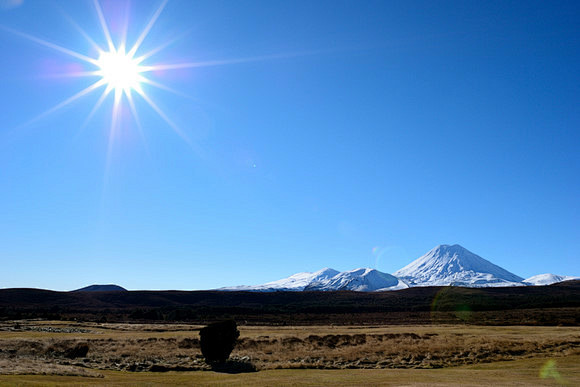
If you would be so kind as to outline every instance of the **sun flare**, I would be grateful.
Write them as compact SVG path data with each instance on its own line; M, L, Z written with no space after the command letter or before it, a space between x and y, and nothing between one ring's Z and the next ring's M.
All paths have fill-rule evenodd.
M97 74L102 77L102 82L110 89L115 90L116 93L123 92L129 94L132 90L141 91L141 83L146 79L140 74L145 70L139 64L138 60L134 59L132 55L122 48L117 50L113 50L108 52L101 52L97 62L98 69Z
M101 107L109 96L113 95L113 100L109 133L109 154L116 135L121 129L123 111L128 108L140 130L142 129L138 115L136 97L140 99L152 109L182 138L191 145L190 139L171 120L168 116L154 101L148 94L145 85L176 93L173 89L151 79L147 74L159 69L170 70L174 68L183 68L196 67L196 63L189 63L173 65L161 64L146 64L145 62L172 42L167 42L145 53L141 52L143 43L169 0L163 0L132 45L127 45L126 34L122 34L116 39L112 36L99 0L93 0L94 7L104 35L106 46L99 45L90 35L71 19L69 21L94 49L97 55L93 57L53 43L37 37L2 26L0 29L7 31L72 57L88 65L87 70L68 73L70 77L80 77L97 78L93 83L29 121L25 125L45 117L71 104L81 98L98 90L102 90L101 95L88 115L83 126L87 124ZM129 25L125 24L123 29L127 30Z
M138 112L138 104L145 104L151 109L180 137L198 153L199 148L171 119L167 113L158 105L150 95L152 87L183 96L184 94L155 80L156 74L174 70L241 63L283 57L279 55L198 62L164 63L151 63L151 59L168 46L178 39L177 37L144 52L142 46L169 0L163 0L141 31L136 40L129 45L127 41L128 17L122 26L125 32L116 37L112 35L99 0L93 0L94 9L102 30L105 45L97 43L95 39L73 20L68 20L80 35L84 37L97 55L93 56L56 44L44 39L0 25L0 30L11 33L71 57L88 66L80 71L65 72L63 76L92 78L97 80L20 126L26 126L64 108L87 95L101 91L100 96L82 125L83 128L105 104L106 99L113 98L109 131L109 141L107 163L109 162L111 150L117 133L124 128L123 114L129 110L139 130L143 132Z

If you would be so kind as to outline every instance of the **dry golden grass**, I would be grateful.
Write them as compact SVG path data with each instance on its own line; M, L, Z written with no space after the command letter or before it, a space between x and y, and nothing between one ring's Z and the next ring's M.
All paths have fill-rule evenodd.
M260 327L242 329L239 343L233 355L249 356L260 369L277 368L436 368L533 357L555 354L562 356L580 354L580 329L575 327L488 327L466 326L395 326L391 327L303 327L267 329Z
M364 369L385 372L400 372L403 368L412 373L400 375L421 375L431 369L448 369L459 366L484 367L488 364L514 364L505 360L530 361L552 358L559 365L568 364L568 359L580 357L580 327L538 327L520 326L498 327L463 325L427 325L423 326L328 326L270 327L240 326L240 340L232 355L233 360L252 363L261 371L259 376L244 375L237 378L257 378L267 381L269 375L292 375L290 369L311 369L305 375L328 375L324 373L312 373L316 369L346 370L357 373ZM210 370L204 361L199 348L197 326L188 325L112 324L22 321L0 323L0 374L33 374L98 376L105 375L105 379L118 375L120 380L130 380L129 375L139 379L150 370ZM70 358L70 351L79 343L87 343L89 347L87 355L81 358ZM171 375L177 382L185 373L164 373L158 377ZM194 372L195 379L213 372ZM0 381L7 382L17 377L5 376ZM219 374L207 381L218 380L226 375ZM284 369L288 371L271 374L273 369ZM342 371L331 375L353 375ZM371 373L367 375L392 375L389 373ZM161 379L151 374L152 381ZM124 371L120 375L113 371Z

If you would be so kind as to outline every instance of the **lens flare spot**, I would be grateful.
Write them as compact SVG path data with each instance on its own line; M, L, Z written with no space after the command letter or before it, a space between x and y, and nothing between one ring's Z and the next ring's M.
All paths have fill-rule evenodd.
M540 378L543 379L550 379L552 378L559 382L562 382L562 378L560 374L557 369L555 360L548 360L541 368L539 374Z
M471 308L467 305L458 305L455 310L455 314L457 318L463 321L467 321L470 320L471 316Z

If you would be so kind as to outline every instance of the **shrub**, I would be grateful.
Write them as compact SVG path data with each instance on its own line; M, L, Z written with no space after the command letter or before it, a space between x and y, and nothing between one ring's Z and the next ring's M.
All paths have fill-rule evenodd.
M202 353L208 363L213 363L218 362L222 363L226 361L232 351L239 336L239 332L235 321L231 320L210 324L200 330L200 344Z

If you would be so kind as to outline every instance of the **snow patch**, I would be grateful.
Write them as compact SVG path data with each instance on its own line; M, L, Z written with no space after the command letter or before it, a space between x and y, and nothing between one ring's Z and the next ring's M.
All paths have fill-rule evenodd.
M408 287L407 284L392 275L368 268L360 268L340 273L329 279L313 282L304 290L321 291L351 290L354 291L382 291L403 289Z
M340 272L331 268L325 268L315 272L304 272L298 273L286 278L259 285L250 286L246 285L222 288L218 290L235 291L302 291L307 286L313 282L328 280Z
M564 276L547 273L545 274L541 274L533 276L524 280L523 282L530 285L540 286L545 285L550 285L552 284L570 280L575 280L580 279L580 277L570 276Z

